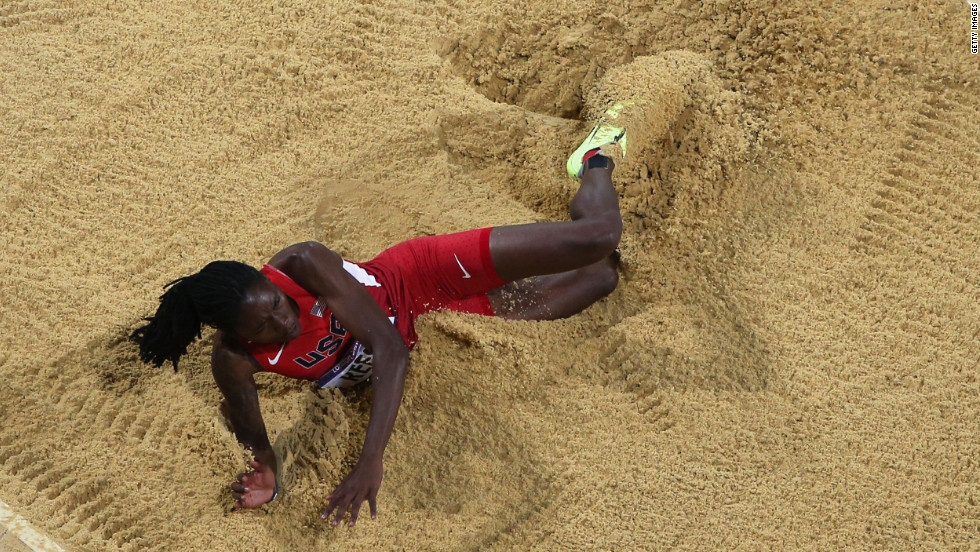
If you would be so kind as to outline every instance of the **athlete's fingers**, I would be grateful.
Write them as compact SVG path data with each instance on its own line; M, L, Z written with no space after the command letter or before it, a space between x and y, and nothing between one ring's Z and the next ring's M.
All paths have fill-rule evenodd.
M242 472L244 473L239 473L236 478L238 482L242 482L243 478L247 475L247 472Z
M233 491L241 493L242 492L246 492L247 488L239 482L236 482L231 484L231 488Z
M355 500L351 508L351 517L348 527L353 527L357 520L359 511L363 502L363 499Z
M371 516L372 520L377 518L377 503L376 498L377 494L377 490L372 490L372 491L368 498Z
M336 493L331 494L327 507L322 514L321 517L322 520L326 520L331 514L336 507L341 497L335 495L338 493L334 492Z
M232 506L232 511L235 511L244 507L242 502L243 501L239 500Z
M331 525L336 526L341 522L347 511L351 505L352 500L346 497L341 500L337 512Z
M249 466L256 470L257 470L264 465L255 460L253 460L249 462Z
M237 501L241 501L244 497L244 493L237 492L233 492L232 494L234 499Z

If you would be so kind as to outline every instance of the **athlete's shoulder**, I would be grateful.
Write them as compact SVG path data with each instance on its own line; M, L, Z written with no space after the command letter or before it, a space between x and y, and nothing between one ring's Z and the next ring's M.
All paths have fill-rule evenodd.
M343 260L340 255L323 244L315 241L307 241L293 244L276 253L270 260L268 264L287 274L302 272L319 267L341 265Z
M218 329L214 336L212 350L212 370L216 376L233 372L239 372L251 374L262 370L246 347L234 337Z
M268 264L276 268L314 297L324 297L332 295L332 291L337 288L337 283L344 271L342 257L319 242L310 241L291 245L275 255Z

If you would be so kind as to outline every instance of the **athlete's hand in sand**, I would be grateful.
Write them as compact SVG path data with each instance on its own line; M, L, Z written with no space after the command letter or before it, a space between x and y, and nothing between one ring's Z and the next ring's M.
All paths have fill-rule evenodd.
M382 460L366 460L362 458L334 491L326 497L329 501L327 508L321 515L321 519L325 520L329 518L332 512L336 509L337 511L331 524L337 527L350 507L351 517L348 526L353 527L357 521L360 508L365 500L369 502L371 518L376 520L377 514L376 499L383 475Z
M276 479L275 474L270 466L254 460L248 464L254 471L238 474L237 481L231 484L232 494L236 501L232 509L236 510L242 508L256 508L272 500L276 487Z

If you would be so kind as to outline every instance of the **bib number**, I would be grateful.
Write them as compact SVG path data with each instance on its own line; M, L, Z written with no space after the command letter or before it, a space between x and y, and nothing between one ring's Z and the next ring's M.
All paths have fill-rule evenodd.
M350 387L365 381L370 377L373 365L373 355L367 351L364 345L358 341L353 341L346 352L337 362L334 367L316 381L316 386L320 388L337 387Z

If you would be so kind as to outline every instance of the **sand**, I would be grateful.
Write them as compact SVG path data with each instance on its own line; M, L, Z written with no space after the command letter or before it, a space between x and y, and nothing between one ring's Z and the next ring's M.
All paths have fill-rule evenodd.
M980 548L980 327L977 243L980 237L980 63L969 52L969 4L870 2L430 2L110 2L31 0L0 2L0 499L69 551L349 550L963 550ZM178 372L141 365L123 336L154 308L163 284L220 257L260 264L288 243L316 239L359 261L404 238L484 226L562 218L575 185L564 176L564 162L599 109L617 93L640 99L628 116L634 128L615 177L625 216L621 286L607 299L568 321L521 323L451 314L423 317L399 418L387 452L378 520L333 530L317 520L324 499L356 457L365 431L370 391L313 391L306 385L271 376L259 381L266 422L287 469L283 500L263 511L231 514L227 485L245 465L208 371L208 338L194 346Z

